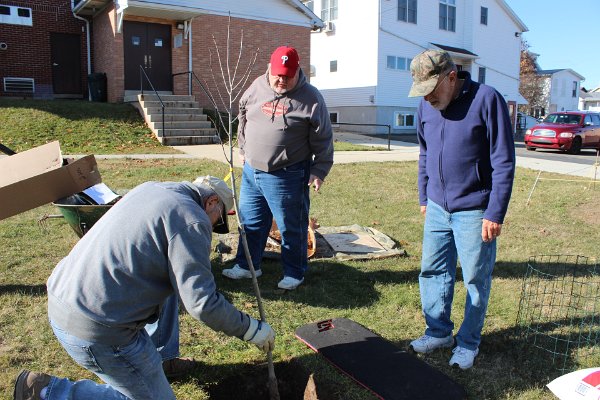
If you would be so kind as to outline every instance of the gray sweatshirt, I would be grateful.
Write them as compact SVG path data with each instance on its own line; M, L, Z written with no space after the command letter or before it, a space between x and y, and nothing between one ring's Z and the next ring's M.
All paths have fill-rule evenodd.
M148 323L156 321L162 304L168 296L177 292L188 313L211 328L231 336L242 337L249 325L249 317L235 308L217 291L210 263L212 225L203 208L203 198L211 193L188 182L174 183L147 182L133 189L111 208L75 246L67 257L59 262L47 282L49 318L58 326L81 339L113 345L128 343Z
M246 91L240 100L240 107L238 137L240 152L254 169L269 172L283 168L301 161L312 159L311 169L310 173L324 180L333 165L333 151L332 130L329 114L323 98L319 91L307 82L304 73L300 69L298 84L286 94L279 94L270 87L267 73L257 78Z

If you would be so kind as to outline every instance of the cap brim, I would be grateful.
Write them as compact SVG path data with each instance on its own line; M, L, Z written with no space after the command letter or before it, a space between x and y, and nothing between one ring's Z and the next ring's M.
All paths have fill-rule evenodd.
M408 97L423 97L431 93L435 89L440 75L436 75L423 82L415 83L414 82L409 92Z
M228 216L227 211L223 208L221 220L224 222L219 222L219 223L213 226L213 232L216 233L221 234L225 234L229 233Z
M297 71L297 69L287 68L282 68L280 69L271 67L271 75L276 76L285 76L289 78L293 78L295 75Z

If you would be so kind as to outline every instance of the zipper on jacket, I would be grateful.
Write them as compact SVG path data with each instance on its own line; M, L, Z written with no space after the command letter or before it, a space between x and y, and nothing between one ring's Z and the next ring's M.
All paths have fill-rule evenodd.
M441 147L439 157L439 171L441 187L443 192L443 200L444 202L443 207L446 211L450 211L448 209L446 191L444 179L443 174L443 166L442 164L444 147L445 129L445 124L446 120L441 113L443 119L443 123L442 125L440 143L441 141Z

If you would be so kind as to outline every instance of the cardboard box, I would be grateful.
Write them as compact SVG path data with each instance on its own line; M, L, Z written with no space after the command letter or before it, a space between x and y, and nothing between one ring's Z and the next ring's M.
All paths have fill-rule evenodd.
M94 155L90 155L69 163L63 166L63 159L58 140L26 151L0 159L0 220L82 191L91 186L101 182L101 178Z

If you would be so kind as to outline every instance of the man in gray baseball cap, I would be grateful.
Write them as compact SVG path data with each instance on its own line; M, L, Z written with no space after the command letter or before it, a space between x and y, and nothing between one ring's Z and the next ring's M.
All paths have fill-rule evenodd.
M478 354L484 320L489 299L496 256L496 239L500 233L511 195L515 165L515 156L511 122L505 100L494 88L471 80L469 72L459 71L447 51L429 49L415 56L411 64L413 84L408 97L423 96L417 108L417 136L420 147L418 179L420 211L425 218L419 282L422 306L426 327L424 335L410 343L410 349L418 353L428 353L438 349L455 347L449 364L464 370L472 367ZM467 292L463 321L454 338L451 312L457 265L459 259Z
M409 97L424 97L433 91L438 83L439 77L455 69L455 65L447 52L436 50L426 50L413 59L410 66L413 82L411 89L409 93Z

